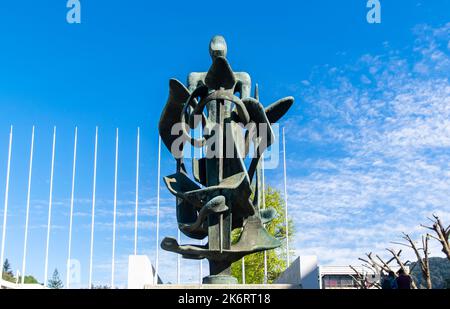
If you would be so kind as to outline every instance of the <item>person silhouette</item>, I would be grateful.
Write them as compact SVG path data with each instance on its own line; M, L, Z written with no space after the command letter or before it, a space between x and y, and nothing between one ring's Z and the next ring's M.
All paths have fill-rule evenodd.
M402 268L398 272L398 276L396 280L396 282L399 290L400 289L411 289L411 285L412 281L411 277L407 274L405 272Z
M389 271L388 275L383 277L382 284L382 289L398 289L395 273L393 271Z

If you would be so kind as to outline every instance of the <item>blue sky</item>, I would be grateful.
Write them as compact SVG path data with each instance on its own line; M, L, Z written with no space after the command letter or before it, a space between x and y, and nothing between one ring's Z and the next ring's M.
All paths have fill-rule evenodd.
M78 125L79 135L73 249L73 257L81 261L83 286L87 284L94 135L95 125L99 125L99 153L94 271L94 283L108 283L110 279L115 127L120 130L117 250L117 284L125 285L127 256L133 251L133 226L136 128L141 127L140 228L138 250L154 259L157 137L157 122L167 96L169 78L174 77L184 82L189 71L206 71L210 64L208 41L215 34L224 34L229 48L228 57L234 69L248 72L259 85L261 102L266 105L284 96L293 95L297 102L281 124L286 127L290 212L296 224L295 250L299 254L318 254L321 264L345 264L372 250L381 252L404 231L419 236L419 224L435 211L449 222L450 162L450 85L448 79L450 68L450 4L445 0L424 1L414 0L382 1L382 24L368 24L366 20L366 1L280 1L270 4L229 1L223 7L207 2L172 1L155 4L148 1L81 1L82 24L67 24L66 19L66 1L42 1L1 2L0 8L0 196L4 196L9 126L14 124L14 135L6 252L15 270L21 267L31 125L36 125L36 140L31 195L31 213L27 272L43 280L52 130L57 127L53 218L49 267L51 272L56 266L64 277L67 253L68 219L74 127ZM176 235L173 200L162 187L162 236ZM175 254L161 251L161 268L168 281L175 281ZM197 262L183 260L182 282L198 281ZM282 167L266 173L270 185L280 188ZM174 168L170 154L164 149L162 175L170 174Z

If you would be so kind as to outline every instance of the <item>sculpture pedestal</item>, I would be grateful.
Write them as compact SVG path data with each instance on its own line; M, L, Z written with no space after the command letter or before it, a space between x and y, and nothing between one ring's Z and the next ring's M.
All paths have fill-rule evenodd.
M215 285L219 284L223 285L234 284L238 284L238 280L235 277L226 275L209 275L211 276L204 277L202 280L203 284L211 284Z

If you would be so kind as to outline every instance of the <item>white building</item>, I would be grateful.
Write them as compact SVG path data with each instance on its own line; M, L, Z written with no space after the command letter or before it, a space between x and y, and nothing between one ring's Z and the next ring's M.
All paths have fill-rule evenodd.
M304 289L356 289L358 287L353 277L356 275L354 270L349 266L319 266L318 261L316 256L299 256L291 264L279 277L275 282L281 284L298 284ZM374 272L367 269L361 266L356 266L355 269L361 274L365 276L368 288L375 288L374 283L380 283L380 276ZM398 269L398 267L393 267L394 271Z
M349 266L319 266L319 284L321 289L354 289L358 288L358 287L354 279L356 275L354 270ZM372 285L375 283L379 283L380 279L379 275L374 272L367 269L361 266L355 266L354 268L361 274L365 275L366 281L366 285L370 288L376 288Z

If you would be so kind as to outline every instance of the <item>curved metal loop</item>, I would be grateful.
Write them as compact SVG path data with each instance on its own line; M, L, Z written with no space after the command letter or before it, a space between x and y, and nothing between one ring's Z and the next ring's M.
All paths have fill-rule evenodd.
M236 96L225 90L216 90L201 100L199 104L194 108L193 115L198 115L202 112L208 102L215 100L226 100L231 102L236 105L237 112L240 119L245 127L250 121L250 117L246 108L244 104L241 99Z
M189 97L185 104L184 103L183 111L185 114L185 116L190 115L188 124L190 129L194 129L198 126L198 122L193 121L195 120L191 113L188 112L188 108L190 107L194 109L198 104L197 99L198 97L202 98L208 94L208 88L206 85L202 84L197 87L192 93ZM202 115L202 124L205 125L206 121L206 117L203 112Z
M187 124L186 117L189 106L194 110L190 113L190 117L194 117L197 115L201 115L204 117L203 111L207 103L212 101L223 100L230 101L236 105L237 115L245 127L251 120L249 114L245 105L240 98L228 91L222 90L216 90L208 95L209 90L207 86L202 85L196 88L190 96L183 108L183 111L181 115L181 122L183 134L190 143L195 147L202 147L206 144L206 140L204 137L197 139L192 137L187 130L187 127L192 128L196 128L196 123L192 126ZM201 97L200 103L197 104L196 98Z
M193 138L188 132L187 128L192 128L186 121L186 116L188 113L188 108L191 107L195 110L198 106L196 98L199 97L205 97L208 93L208 87L203 85L196 88L189 97L184 106L181 115L181 127L183 131L183 134L187 140L191 143L192 146L197 147L203 147L206 143L206 139L203 137L200 139ZM201 117L204 117L203 112Z

